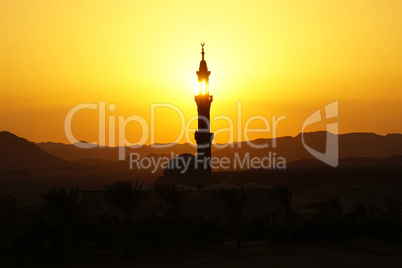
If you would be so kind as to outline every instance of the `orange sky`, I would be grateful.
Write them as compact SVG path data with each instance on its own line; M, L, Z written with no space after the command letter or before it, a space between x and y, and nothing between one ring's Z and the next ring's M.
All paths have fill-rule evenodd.
M187 119L196 114L194 95L195 74L200 60L200 42L205 41L206 60L211 71L211 89L214 99L211 109L211 116L224 115L232 117L236 126L237 104L241 100L243 122L252 115L262 115L268 119L285 115L287 119L278 123L277 136L296 135L301 131L302 123L309 115L333 101L339 100L339 133L351 132L402 133L400 119L402 112L402 1L325 1L321 0L301 1L280 0L274 1L105 1L1 0L0 5L0 130L7 130L33 141L67 142L64 127L65 116L72 107L82 102L116 104L115 112L107 112L107 116L121 116L139 115L149 121L151 103L171 103L181 108ZM73 119L73 132L78 140L98 141L98 119L96 111L87 110L79 112ZM179 119L173 110L161 109L156 112L156 142L170 142L175 140L178 134ZM134 142L139 140L139 124L133 123L127 126L127 138ZM228 126L225 122L212 121L212 131ZM216 141L221 143L229 141L228 134L216 135ZM323 123L308 127L308 131L326 129ZM253 133L250 138L271 137L271 133ZM250 125L258 128L262 123L256 121ZM235 132L234 140L240 139Z

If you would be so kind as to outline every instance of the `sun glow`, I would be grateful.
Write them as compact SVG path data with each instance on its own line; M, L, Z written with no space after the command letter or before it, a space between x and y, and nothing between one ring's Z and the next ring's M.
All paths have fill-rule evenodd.
M198 95L209 95L210 91L209 90L209 86L203 79L203 81L196 84L195 89L195 94Z
M133 114L148 117L151 104L164 102L179 105L186 115L194 112L193 95L202 95L202 81L196 75L202 55L199 41L206 40L204 59L213 73L207 80L204 71L201 78L205 78L205 94L214 94L219 101L215 101L212 114L224 114L232 118L238 118L237 102L241 101L245 120L251 115L277 116L286 115L287 119L281 122L277 135L298 135L305 118L325 104L339 99L340 104L342 132L364 131L384 134L402 131L402 124L397 124L402 110L402 68L401 1L387 1L387 5L375 0L345 1L331 1L311 0L308 5L302 1L246 1L227 5L226 1L205 0L202 5L192 1L162 1L157 6L151 1L120 1L117 6L114 1L76 1L21 0L0 2L0 130L7 130L33 141L54 141L67 142L62 124L69 109L78 103L98 103L101 99L117 106L115 114L127 117ZM97 140L98 134L89 130L99 122L89 122L89 117L77 117L73 124L77 126L79 140ZM161 120L157 133L159 142L173 142L177 136L170 120ZM136 127L127 130L128 135L135 136ZM225 124L222 120L213 124L217 129ZM245 121L239 120L238 125L242 128Z

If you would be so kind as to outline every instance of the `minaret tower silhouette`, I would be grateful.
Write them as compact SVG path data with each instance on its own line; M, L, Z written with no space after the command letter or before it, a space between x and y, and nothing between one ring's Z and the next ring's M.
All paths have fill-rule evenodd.
M211 145L213 138L213 133L210 132L210 107L213 100L213 96L209 94L209 76L211 72L208 70L206 62L204 58L205 53L204 48L205 43L203 42L201 43L202 49L202 53L201 51L202 59L200 62L199 69L196 73L198 77L198 84L196 89L195 102L197 103L198 115L198 131L195 132L195 139L197 143L197 170L203 175L211 175Z

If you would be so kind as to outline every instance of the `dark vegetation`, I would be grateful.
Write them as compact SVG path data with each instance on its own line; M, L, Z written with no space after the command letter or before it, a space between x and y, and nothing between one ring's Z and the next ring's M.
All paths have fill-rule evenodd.
M182 208L188 201L188 191L173 186L156 187L155 192L165 201L169 208L162 216L154 214L141 220L135 220L138 204L146 197L145 192L141 190L142 185L128 181L121 181L105 187L105 200L115 209L121 212L121 217L106 208L98 208L93 217L88 211L88 202L80 197L79 189L73 187L56 189L42 195L43 203L33 212L28 220L20 224L12 224L2 223L0 234L0 260L5 263L29 261L43 262L48 261L56 262L91 256L139 256L166 253L178 253L219 249L229 237L237 241L233 248L242 249L242 243L252 241L264 241L266 247L273 244L286 245L309 243L313 242L346 245L349 240L369 237L389 241L401 241L401 200L393 198L386 200L384 207L358 202L350 209L346 210L340 198L336 196L329 197L310 206L315 212L307 217L292 211L293 187L278 186L272 187L273 199L280 204L280 209L284 212L285 220L278 224L272 224L260 219L245 220L243 213L246 197L242 188L222 190L215 195L231 212L227 226L220 224L215 219L205 220L194 218Z
M379 243L401 246L401 235L402 157L401 134L382 136L368 133L345 134L340 136L340 161L340 166L336 168L327 167L312 159L302 160L307 154L300 154L299 137L284 137L276 141L283 152L277 150L278 155L284 156L288 162L287 170L253 170L214 172L213 177L220 183L227 183L238 186L250 182L264 184L272 188L272 201L278 202L277 208L284 217L282 221L273 223L263 219L245 217L244 203L247 198L241 187L237 189L217 191L215 197L229 210L225 223L214 218L208 219L196 218L185 206L190 203L188 190L172 187L157 187L154 192L165 204L167 209L161 214L157 203L151 208L148 216L138 219L139 208L150 192L142 191L141 183L152 184L161 173L151 175L141 171L127 169L127 162L115 163L116 151L108 148L104 154L97 150L86 150L89 155L103 159L76 160L83 152L70 145L43 144L39 147L33 143L6 132L0 132L0 197L8 196L17 203L18 218L10 221L0 218L0 264L33 264L65 262L77 260L100 259L122 257L138 258L143 256L176 255L205 252L211 254L230 248L241 254L248 251L247 245L251 242L260 243L270 249L282 246L289 248L314 244L323 245L336 245L345 249L354 241L365 241L370 238ZM77 187L84 191L95 188L104 190L104 206L94 207ZM317 145L325 133L312 133L307 141L313 148ZM223 151L215 151L214 155L230 155L234 149L230 147ZM137 184L125 180L128 176L141 179ZM187 145L176 145L177 151L188 151ZM266 156L266 151L255 151L251 155ZM140 155L147 155L152 151L147 146ZM250 149L244 144L244 153ZM48 154L53 148L55 156Z

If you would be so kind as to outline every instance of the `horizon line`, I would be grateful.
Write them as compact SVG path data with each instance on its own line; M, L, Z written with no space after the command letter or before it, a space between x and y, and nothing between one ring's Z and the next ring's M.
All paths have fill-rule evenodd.
M384 135L373 132L357 132L359 131L353 132L339 133L335 134L331 132L324 130L317 130L319 131L304 132L304 134L320 133L325 132L335 135L360 134L373 134L378 136L382 136L384 137L390 135L402 135L402 133L388 133ZM37 144L44 143L51 143L67 145L74 145L77 143L84 143L91 144L95 145L96 144L82 140L75 143L68 143L49 141L45 141L37 142L29 140L26 138L13 133L7 130L1 130L0 133L4 132L9 133L17 137L25 139L30 142ZM247 142L251 142L265 140L270 140L289 137L291 138L295 138L303 132L299 132L296 136L287 135L274 138L259 138L251 140L234 141L230 143L211 143L214 144L222 145L229 144L233 144ZM141 144L133 144L132 146L140 146L138 147L157 145L165 145L169 144L178 145L182 145L191 144L187 142L183 143L176 143L170 142L172 143L166 142L168 143L163 143ZM123 147L130 148L131 146L110 146L101 144L97 144L92 148L100 148L98 147L107 148L118 148Z

